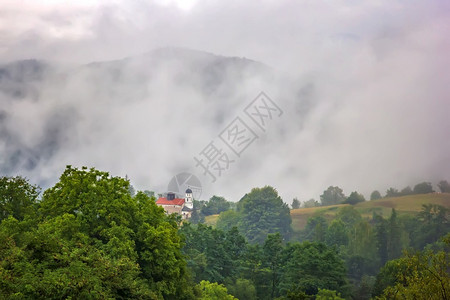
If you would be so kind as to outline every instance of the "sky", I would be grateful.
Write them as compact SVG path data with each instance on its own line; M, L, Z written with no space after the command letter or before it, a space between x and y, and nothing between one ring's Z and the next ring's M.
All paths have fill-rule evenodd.
M134 58L122 67L127 77L120 87L112 85L106 68L95 76L87 70L72 73L62 86L56 77L49 76L38 88L39 97L13 101L5 94L0 95L0 109L5 117L1 125L13 138L0 140L0 165L7 166L13 147L39 148L49 135L59 135L57 149L38 161L32 169L19 164L12 169L0 170L0 175L22 175L45 186L54 184L67 164L93 166L120 176L127 175L136 188L163 191L172 177L180 172L192 172L198 176L204 189L203 198L216 193L236 202L253 187L273 185L288 204L294 196L303 201L318 197L330 185L341 187L347 195L357 190L368 197L375 188L383 193L390 187L402 188L424 181L435 183L442 179L450 180L450 37L450 2L442 0L422 1L175 1L77 1L75 5L57 1L18 1L0 0L0 65L31 58L50 62L63 68L75 69L88 63ZM229 124L262 90L284 111L281 116L273 119L265 132L258 132L258 138L214 184L196 168L193 158ZM225 81L209 94L199 87L205 78L177 63L148 70L141 57L144 52L167 47L193 49L225 57L246 58L267 65L276 75L276 79L270 80L252 70L239 81L241 75L228 71ZM180 84L170 76L180 72L188 79ZM205 53L199 60L213 59ZM167 122L169 115L179 121Z

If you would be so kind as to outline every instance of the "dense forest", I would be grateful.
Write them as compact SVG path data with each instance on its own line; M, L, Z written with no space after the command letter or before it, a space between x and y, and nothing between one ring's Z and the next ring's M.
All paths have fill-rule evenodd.
M361 194L353 192L347 198L338 187L329 187L320 197L322 202L308 201L303 205L330 205L340 203L349 204L338 208L332 221L320 215L310 216L301 232L292 231L291 209L271 186L253 188L236 203L229 202L222 197L214 196L208 201L195 201L193 217L188 221L182 221L178 215L166 215L149 193L139 191L135 193L128 179L110 176L109 173L84 167L80 169L68 166L55 185L44 191L21 176L0 178L0 294L7 299L450 299L449 261L450 237L449 206L425 203L417 214L402 214L393 209L388 217L375 213L368 219L352 206L365 200ZM420 183L414 187L400 191L390 187L385 197L433 193L430 183ZM215 227L205 224L205 216L219 214ZM438 185L442 193L450 193L448 182L443 180ZM373 191L371 201L381 198L381 193ZM300 202L295 198L291 207L300 208Z

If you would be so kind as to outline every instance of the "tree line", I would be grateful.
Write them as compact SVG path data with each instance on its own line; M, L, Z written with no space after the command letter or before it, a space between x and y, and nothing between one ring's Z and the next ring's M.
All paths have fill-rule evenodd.
M313 199L306 200L303 204L303 208L325 206L341 204L349 204L354 205L358 203L366 201L364 196L356 191L351 192L350 196L346 196L341 188L337 186L329 186L320 196L320 202ZM422 182L417 184L412 188L408 186L399 191L398 189L391 187L386 190L384 198L393 197L398 197L412 195L426 194L435 192L431 183L429 182ZM437 185L441 193L450 193L450 185L447 180L441 180ZM382 194L378 190L374 190L370 195L370 200L377 200L383 198ZM293 198L291 206L294 209L299 209L302 205L298 198Z
M448 295L449 212L447 208L436 205L425 205L418 215L398 215L394 209L388 219L375 213L370 219L363 218L352 206L337 208L335 219L331 221L319 214L308 219L306 228L300 232L292 232L290 210L273 187L254 188L235 204L216 196L207 201L197 201L192 222L182 222L179 216L165 214L163 209L155 204L155 199L151 193L134 191L127 179L111 176L106 172L85 168L78 169L68 166L56 184L42 193L39 188L21 177L0 177L0 294L9 299L369 299L375 297L390 299L393 294L415 297L421 290L432 292L437 298ZM216 228L203 224L204 214L219 213Z

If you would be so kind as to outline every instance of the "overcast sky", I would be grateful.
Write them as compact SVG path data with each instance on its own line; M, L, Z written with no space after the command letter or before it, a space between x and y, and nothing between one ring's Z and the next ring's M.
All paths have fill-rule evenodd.
M423 181L432 181L434 185L441 179L450 179L450 2L445 0L425 1L217 1L79 1L75 4L65 4L60 1L11 1L0 0L0 63L33 58L71 65L133 57L157 48L170 46L200 50L218 55L243 57L264 63L290 79L289 88L266 86L267 91L285 112L267 133L239 159L233 169L217 183L211 184L199 176L209 194L219 194L236 201L253 187L268 184L277 188L284 200L290 203L295 196L303 201L312 198L318 199L322 191L331 185L341 186L346 194L357 189L368 197L372 190L378 189L383 193L390 186L401 188ZM125 130L126 126L141 117L142 107L124 108L118 106L110 109L122 112L115 122L124 125L100 132L137 146L123 161L119 161L125 152L111 146L111 139L95 146L90 143L79 145L76 152L66 149L58 152L57 158L39 166L41 171L15 170L36 181L55 180L66 164L91 164L118 175L128 175L137 188L161 190L176 170L173 165L166 167L170 157L183 168L193 162L192 157L217 135L219 126L209 130L207 121L197 119L191 129L199 142L188 142L180 155L180 146L162 150L157 136L150 132L145 142L135 140L134 129ZM48 115L31 110L31 106L8 105L5 111L12 116L10 126L20 127L26 114L28 130ZM104 106L75 92L80 106L79 111L98 118L109 113ZM186 90L170 92L171 97L176 95L180 106L186 109L198 104L199 92L194 90L188 100L184 100ZM297 90L306 91L305 106L312 106L305 114L298 114L290 108L298 95L290 94ZM186 131L155 122L152 128L179 137ZM92 133L91 123L77 124L77 135ZM244 105L235 109L220 108L227 111L225 123L231 122ZM255 88L245 85L245 104L257 95ZM157 101L147 107L162 109L166 103ZM148 146L161 149L148 156ZM160 84L157 95L168 95ZM56 100L48 101L50 107L57 106ZM84 87L77 85L77 92Z

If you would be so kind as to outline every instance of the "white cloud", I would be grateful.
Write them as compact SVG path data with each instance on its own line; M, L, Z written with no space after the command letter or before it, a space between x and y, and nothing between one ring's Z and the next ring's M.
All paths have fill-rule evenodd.
M414 2L304 1L155 1L84 1L68 5L58 1L38 2L29 0L19 4L15 1L4 1L0 10L0 62L7 62L20 59L35 58L68 63L84 63L135 56L160 46L177 46L202 50L222 55L244 57L264 62L291 79L278 86L261 84L260 78L237 83L231 80L215 88L217 99L229 99L229 105L214 103L199 89L194 72L189 81L193 86L179 84L169 77L185 66L170 65L156 68L159 76L153 77L138 65L128 65L123 69L127 78L135 78L119 87L109 86L111 70L93 76L83 72L62 85L50 79L42 92L46 102L25 102L0 106L9 112L17 112L14 132L24 145L34 145L45 132L45 123L59 108L55 103L62 101L74 111L66 133L67 142L48 164L42 165L34 178L53 178L66 163L93 165L117 174L128 174L140 188L147 184L161 189L179 166L190 166L194 155L220 131L242 108L239 104L250 100L263 88L285 109L285 114L269 133L243 157L229 175L208 189L236 200L254 185L270 184L275 185L288 203L295 195L304 200L318 196L328 185L340 185L349 194L353 189L369 194L375 188L383 191L390 185L399 187L425 180L437 180L450 177L448 169L450 144L445 137L450 126L447 116L449 109L449 66L450 37L449 5L446 1ZM190 111L192 122L164 122L168 115L182 121ZM34 131L26 131L27 123L37 124ZM167 147L174 140L181 145Z

